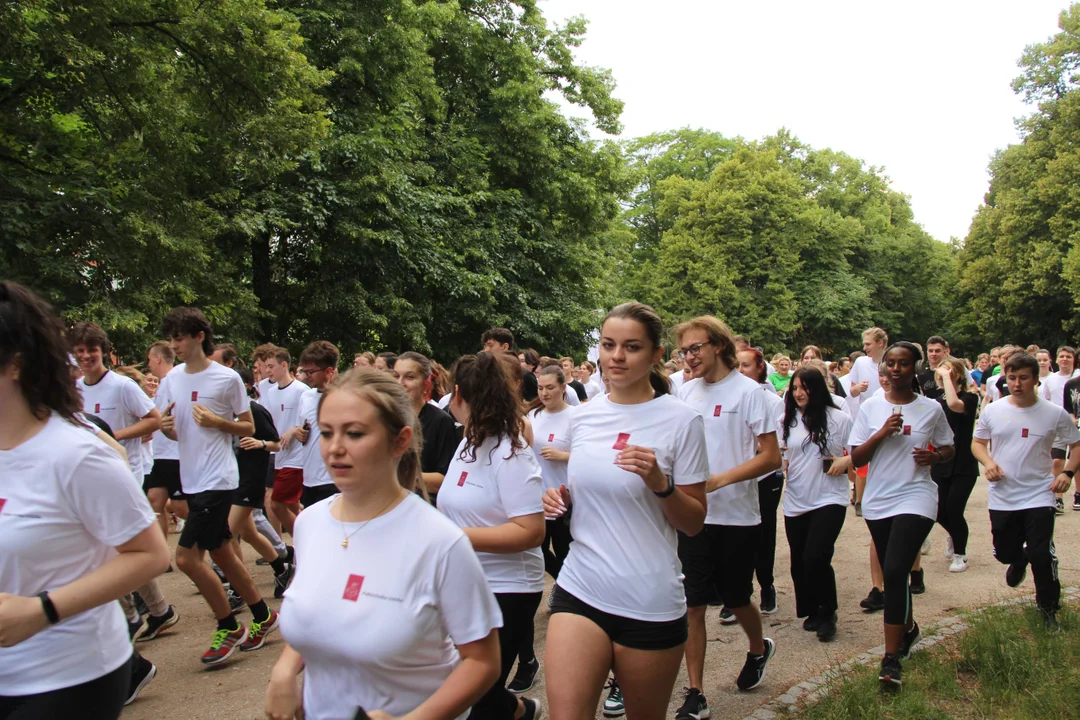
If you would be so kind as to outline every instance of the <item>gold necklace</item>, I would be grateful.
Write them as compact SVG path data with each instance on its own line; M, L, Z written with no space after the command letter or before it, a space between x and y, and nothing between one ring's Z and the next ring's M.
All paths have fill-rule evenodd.
M367 520L362 522L358 528L351 533L345 535L345 520L340 520L344 537L341 544L342 548L347 549L350 538L365 527L369 523L383 514L396 502L402 497L400 491L381 511Z

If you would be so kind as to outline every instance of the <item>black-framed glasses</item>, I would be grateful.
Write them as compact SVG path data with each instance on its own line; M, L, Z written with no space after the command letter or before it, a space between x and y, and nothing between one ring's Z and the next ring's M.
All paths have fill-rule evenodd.
M698 343L685 348L680 349L676 354L679 359L684 359L691 356L699 355L702 347L713 344L710 342L706 342L702 343Z

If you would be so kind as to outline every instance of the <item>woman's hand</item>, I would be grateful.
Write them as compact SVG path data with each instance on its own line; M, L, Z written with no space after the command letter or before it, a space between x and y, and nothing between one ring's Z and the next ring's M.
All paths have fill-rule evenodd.
M570 456L570 452L560 451L551 446L542 447L540 453L545 460L556 462L568 462Z
M984 466L983 477L985 477L988 482L995 482L1004 479L1005 476L1003 470L995 462Z
M637 474L642 477L647 487L654 492L661 493L668 489L669 482L667 477L659 467L656 460L655 453L652 449L639 446L627 446L615 457L615 464L625 471Z
M912 454L916 465L922 467L930 466L942 460L942 456L938 451L925 448L917 448L912 449Z
M951 366L943 362L935 371L935 375L938 381L939 386L944 387L948 384L952 384L954 380Z
M565 485L561 485L558 489L551 488L547 489L542 497L542 501L544 512L545 519L554 519L560 517L566 513L571 505L570 494Z
M265 700L265 713L268 720L292 720L303 717L302 702L301 694L295 676L287 677L278 677L273 672L267 688Z
M42 602L38 597L24 597L0 592L0 647L10 647L22 642L35 635L48 626L48 619L45 614Z
M838 477L846 474L851 467L851 457L844 455L846 456L835 457L831 457L832 463L827 473L830 477Z
M892 413L878 432L884 437L888 437L900 433L903 428L903 417L901 413Z
M264 445L263 441L255 439L254 437L244 437L239 440L239 447L244 450L255 450L262 449Z

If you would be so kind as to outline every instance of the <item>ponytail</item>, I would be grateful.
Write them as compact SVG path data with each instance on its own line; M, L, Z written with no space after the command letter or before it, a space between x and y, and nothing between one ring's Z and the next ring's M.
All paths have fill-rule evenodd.
M650 373L650 383L657 397L671 393L671 382L665 372L663 364L657 364L652 366Z

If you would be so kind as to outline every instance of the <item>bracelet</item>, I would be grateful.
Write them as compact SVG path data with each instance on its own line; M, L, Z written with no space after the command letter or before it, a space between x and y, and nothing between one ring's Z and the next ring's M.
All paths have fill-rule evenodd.
M665 491L659 492L654 491L654 493L657 497L662 499L668 497L674 493L676 487L672 476L667 476L668 482L668 487Z
M44 612L50 624L56 624L60 619L59 615L47 591L36 594L41 601Z
M263 440L262 441L262 449L265 450L267 449L267 441Z

